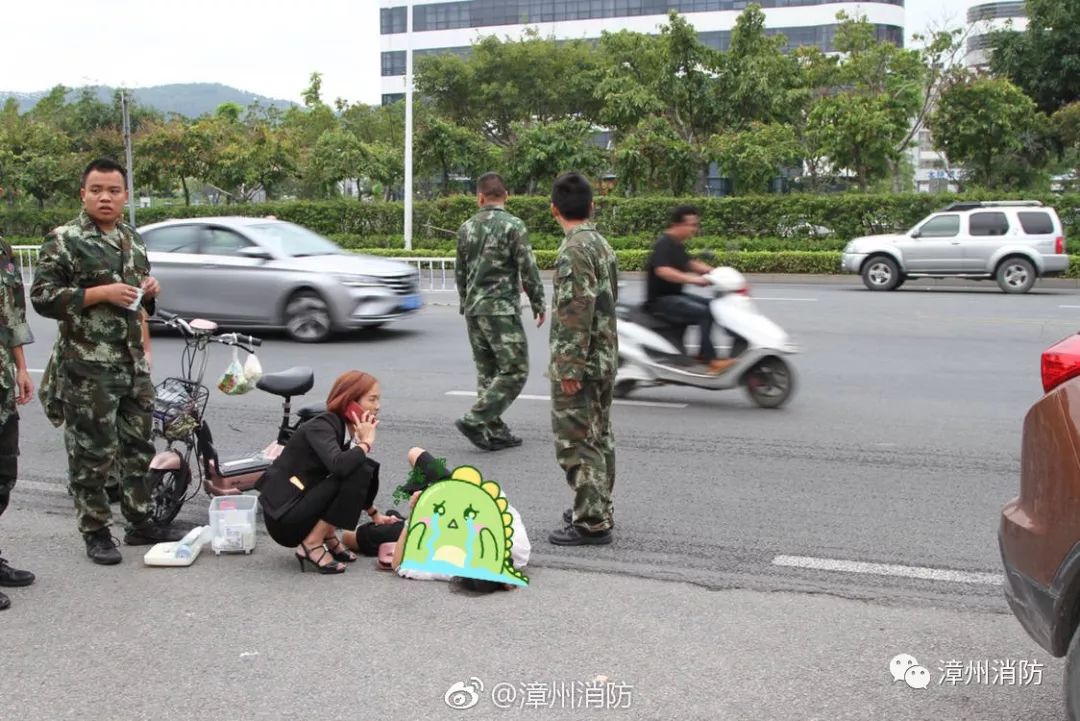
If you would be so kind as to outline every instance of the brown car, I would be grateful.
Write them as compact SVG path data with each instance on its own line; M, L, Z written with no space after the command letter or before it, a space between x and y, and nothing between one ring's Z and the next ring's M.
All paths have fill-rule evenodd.
M1043 352L1041 366L1045 394L1029 411L1023 424L1020 494L1003 508L999 533L999 544L1007 577L1006 596L1012 611L1032 638L1055 657L1067 656L1065 676L1065 696L1070 721L1080 721L1080 509L1080 333L1065 339Z

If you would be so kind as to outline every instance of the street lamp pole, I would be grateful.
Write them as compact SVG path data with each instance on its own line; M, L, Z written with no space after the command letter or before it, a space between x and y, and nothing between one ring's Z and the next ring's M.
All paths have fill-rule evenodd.
M406 250L412 250L413 226L413 53L412 47L413 5L412 0L406 0L406 52L405 99L406 105L405 134L404 181L404 245Z
M127 184L130 224L134 227L136 223L135 212L135 201L133 175L134 175L132 146L131 141L131 132L128 101L126 91L121 90L122 128L126 159L127 173Z

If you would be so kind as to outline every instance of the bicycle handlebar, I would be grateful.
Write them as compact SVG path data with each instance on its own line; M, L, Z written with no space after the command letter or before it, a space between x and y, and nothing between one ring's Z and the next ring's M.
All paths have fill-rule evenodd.
M263 343L262 339L253 336L236 333L212 334L206 331L196 331L187 321L172 313L159 309L156 314L158 322L171 327L180 329L184 334L194 337L203 334L209 341L227 345L240 346L251 352L254 347L259 347Z

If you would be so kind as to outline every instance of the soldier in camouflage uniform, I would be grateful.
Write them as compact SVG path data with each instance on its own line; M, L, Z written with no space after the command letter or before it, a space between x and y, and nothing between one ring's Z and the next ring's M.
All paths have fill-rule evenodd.
M503 179L494 172L479 177L477 199L480 210L460 227L458 234L456 280L460 302L460 313L464 315L477 373L477 401L470 411L454 424L474 445L487 451L521 445L522 440L511 433L501 417L521 392L528 377L528 347L520 315L520 293L522 286L529 298L532 312L539 328L545 320L543 287L523 222L505 210L504 205L508 194Z
M151 420L155 391L150 379L147 316L152 313L159 286L152 276L144 245L134 229L120 220L127 199L125 170L111 159L94 160L84 172L81 191L83 210L77 218L51 232L42 246L30 298L39 314L59 320L59 332L40 392L49 418L56 426L63 424L69 463L69 480L73 493L79 531L83 534L89 558L104 566L119 563L122 558L110 533L111 513L105 488L115 464L122 491L121 510L129 524L124 541L130 545L144 545L182 538L184 531L150 522L148 491L143 481L153 452Z
M617 261L613 249L588 220L593 213L592 190L587 180L577 173L567 173L556 179L552 196L553 213L566 235L556 258L553 291L549 376L551 380L552 420L557 458L574 493L574 506L563 514L565 527L549 535L550 542L557 545L608 544L612 539L613 515L612 494L615 477L615 450L610 418L614 381L618 364L618 342L616 329Z
M27 323L25 299L21 270L16 263L11 245L0 236L0 516L8 506L11 491L16 483L18 468L19 440L19 418L16 406L26 404L32 399L33 385L29 376L22 346L33 341L33 336ZM0 556L0 587L19 587L31 584L36 579L32 573L14 568ZM10 607L10 599L0 592L0 610Z

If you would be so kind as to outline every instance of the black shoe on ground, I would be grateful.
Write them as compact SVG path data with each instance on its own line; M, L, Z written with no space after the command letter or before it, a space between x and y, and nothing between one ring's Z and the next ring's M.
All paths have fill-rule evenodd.
M493 450L498 450L508 448L519 447L523 443L522 439L511 434L504 435L491 437L490 444L494 446Z
M566 546L597 545L604 545L612 543L612 535L609 529L592 533L574 525L569 525L549 535L549 542L555 545Z
M11 603L9 598L4 594L0 592L0 610L4 610L10 607Z
M482 429L480 428L467 425L462 419L457 419L454 424L457 429L475 446L480 449L490 451L499 449L500 447L496 446L489 441L484 434Z
M111 486L106 488L109 504L118 504L122 502L123 493L119 486Z
M571 508L565 510L562 516L562 519L566 525L573 525L573 509ZM610 523L610 529L614 529L615 525L613 515L611 516Z
M127 529L124 538L124 544L133 546L153 545L159 543L180 541L191 530L191 526L185 527L179 524L166 524L144 523L137 526L132 526Z
M0 558L0 587L18 587L27 586L33 583L35 579L34 574L30 572L16 569L9 565L6 559Z
M86 545L87 556L94 562L101 565L113 565L118 564L123 560L116 541L112 536L110 531L107 527L94 532L83 534Z

